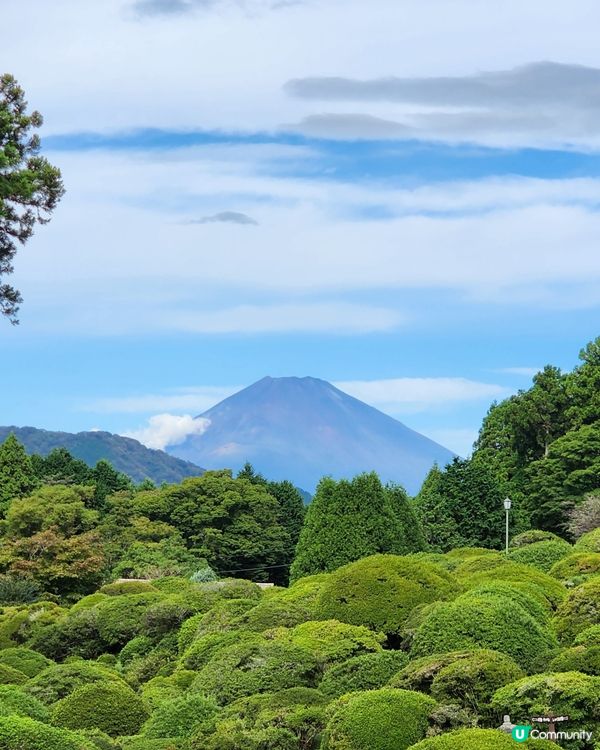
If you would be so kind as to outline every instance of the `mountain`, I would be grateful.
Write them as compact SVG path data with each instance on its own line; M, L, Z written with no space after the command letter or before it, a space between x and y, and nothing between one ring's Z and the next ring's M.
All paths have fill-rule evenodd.
M73 433L48 431L31 427L9 427L0 427L0 442L4 441L10 433L14 433L29 454L35 453L46 456L53 448L63 447L69 450L72 455L84 461L92 467L101 459L109 461L115 469L129 475L135 482L142 482L146 477L158 484L178 482L187 477L200 475L204 470L194 464L177 458L159 450L148 449L136 440L101 431Z
M221 402L198 417L209 421L203 434L190 435L182 444L167 449L172 454L212 469L228 467L237 470L248 460L254 468L272 480L288 479L298 486L312 491L321 477L328 474L337 478L350 477L363 471L376 470L383 480L400 482L410 493L416 493L429 470L436 461L441 467L453 459L453 453L389 416L339 390L326 381L309 377L293 377L277 378L266 377Z

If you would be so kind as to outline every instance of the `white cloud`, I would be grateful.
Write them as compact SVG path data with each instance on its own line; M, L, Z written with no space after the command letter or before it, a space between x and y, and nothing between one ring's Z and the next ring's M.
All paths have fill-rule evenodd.
M401 378L367 381L343 381L334 383L339 389L385 412L395 414L421 411L449 404L484 400L487 401L508 395L511 390L499 385L475 381L459 377L425 377L423 378Z
M198 387L181 388L171 392L137 395L99 398L78 404L79 410L97 413L150 413L160 411L190 411L196 414L201 414L222 400L240 390L243 386L204 386Z
M146 426L140 429L123 433L124 437L132 437L150 448L162 450L169 446L181 444L189 435L200 435L210 426L210 420L201 418L197 419L189 415L176 415L164 413L150 417Z

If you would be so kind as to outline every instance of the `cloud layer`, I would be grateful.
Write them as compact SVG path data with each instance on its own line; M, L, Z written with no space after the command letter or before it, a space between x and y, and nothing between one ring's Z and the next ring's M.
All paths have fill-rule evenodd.
M168 446L181 444L189 435L200 435L210 426L210 420L204 419L195 419L190 415L157 414L149 418L147 425L140 429L124 433L124 436L134 438L149 448L163 450Z

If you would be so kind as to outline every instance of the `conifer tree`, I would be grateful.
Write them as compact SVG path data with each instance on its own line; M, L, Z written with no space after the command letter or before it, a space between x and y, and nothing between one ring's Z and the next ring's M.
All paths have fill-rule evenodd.
M25 496L36 487L36 479L32 465L23 445L19 442L14 434L10 434L0 446L0 513L3 517L9 502L14 498Z

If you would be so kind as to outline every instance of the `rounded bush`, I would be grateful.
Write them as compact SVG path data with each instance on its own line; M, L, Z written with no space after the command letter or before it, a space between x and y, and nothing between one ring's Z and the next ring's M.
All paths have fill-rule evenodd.
M559 638L563 643L571 643L580 632L591 626L600 624L600 577L590 579L571 591L556 613L554 625Z
M535 675L504 686L497 691L492 700L492 706L500 715L509 714L515 722L525 721L532 716L545 715L549 708L558 715L569 716L569 721L561 724L560 729L569 732L584 728L597 734L600 727L600 678L575 672L564 672Z
M537 589L526 584L507 581L491 581L479 585L463 595L463 599L490 597L496 598L500 597L509 600L507 606L512 606L513 601L519 605L540 623L548 624L551 612L547 600L539 594Z
M291 628L301 623L311 620L313 616L308 607L304 606L299 602L287 601L279 597L265 598L253 607L237 617L235 621L235 626L241 629L259 632L272 628L281 627Z
M452 597L458 592L448 572L432 564L409 558L390 555L374 555L343 566L332 573L323 586L317 600L316 608L319 619L334 619L354 625L363 625L386 635L399 633L410 612L418 605Z
M284 628L269 632L265 635L281 641L285 641L309 651L324 665L347 660L362 653L382 651L381 643L384 639L383 634L375 633L366 627L351 625L333 620L311 621L303 623L289 630Z
M571 587L576 586L586 581L590 577L600 575L600 553L584 552L574 552L553 565L549 572L551 576L562 582L567 586Z
M227 704L238 698L256 693L271 692L298 686L314 687L320 675L320 666L317 658L310 650L287 643L256 636L252 640L240 642L219 650L199 672L191 687L192 690L214 696L220 704Z
M574 546L576 551L583 551L600 553L600 526L583 535L579 538Z
M460 650L489 649L508 654L522 667L526 669L532 665L536 655L549 651L557 646L555 637L549 629L536 620L518 604L500 596L496 597L487 596L477 597L467 595L452 602L441 603L430 613L416 631L411 651L414 657Z
M510 540L510 548L514 549L541 542L550 541L564 541L557 535L552 532L536 529L523 532L517 535Z
M224 599L252 599L258 602L262 597L262 591L260 587L254 583L246 579L238 579L230 578L207 583L197 584L198 588L203 594L214 595Z
M158 706L144 726L142 732L147 738L187 737L192 734L197 725L213 717L219 710L214 700L198 694L190 694L164 702Z
M108 594L103 594L98 591L83 597L70 607L69 613L73 614L76 612L94 607L95 605L108 598Z
M516 562L526 564L544 572L549 572L553 565L567 556L574 550L568 542L558 539L541 541L525 545L515 549L510 552L510 559Z
M97 625L102 642L110 649L119 649L142 631L146 611L151 605L165 597L160 592L149 592L136 594L119 596L112 596L96 605L94 610L97 615Z
M600 676L600 645L587 647L580 645L565 650L558 654L549 664L549 670L553 672L568 672L575 671L596 676Z
M352 694L340 698L331 719L327 725L322 744L323 750L405 750L424 737L428 727L428 717L437 704L432 698L415 692L388 688Z
M93 744L80 735L63 729L59 729L29 718L23 717L11 716L9 717L0 717L0 747L4 750L96 750Z
M196 615L191 619L196 626L193 632L192 641L209 633L218 633L228 630L233 630L238 629L237 624L238 618L247 611L255 606L256 602L250 599L228 599L219 602L203 614ZM182 640L189 635L194 625L190 625L185 631L186 635L180 634Z
M515 750L516 744L511 735L502 733L495 729L465 729L429 738L412 746L409 750ZM535 750L560 750L559 746L553 742L545 740L528 740L521 744L523 748L531 748Z
M0 685L0 716L4 716L15 715L28 717L43 722L47 722L49 718L49 713L47 707L35 698L24 691L16 685Z
M414 691L429 693L434 679L441 669L454 662L461 659L469 658L477 650L468 650L429 655L412 660L388 681L388 687L401 688Z
M260 642L260 638L258 634L238 631L227 631L223 633L210 633L194 641L190 647L185 651L180 660L181 665L188 670L199 670L203 668L217 652L227 647L244 642Z
M78 687L89 684L107 682L114 682L125 685L121 677L113 671L105 667L100 666L94 663L81 660L49 667L27 682L26 691L47 705L52 704L70 694Z
M408 656L402 651L381 651L379 652L363 654L349 659L328 669L319 684L319 691L328 696L335 698L349 692L377 689L385 686L390 679L408 663Z
M184 747L184 740L176 738L164 739L150 739L144 736L127 737L120 740L118 750L178 750Z
M487 650L478 650L454 661L441 668L434 677L431 686L431 695L441 703L457 704L472 711L477 715L489 717L489 703L495 692L501 687L524 677L524 673L511 657L498 652Z
M15 647L0 650L0 663L14 668L22 672L29 677L33 677L46 668L52 665L52 661L41 654L26 647Z
M127 685L113 682L83 685L55 704L52 710L52 724L70 729L98 728L110 736L135 735L149 715L141 698Z
M141 693L144 700L151 709L154 709L164 702L170 700L181 697L190 686L197 674L190 670L178 669L170 676L158 676L151 679L141 687Z
M28 678L23 672L5 664L0 664L0 685L20 685L27 682Z
M596 645L600 646L600 625L595 625L587 628L579 633L576 637L574 643L575 645L596 646Z
M104 594L110 596L117 596L139 594L143 593L156 592L157 589L152 582L144 580L121 580L106 584L99 589L98 593Z

